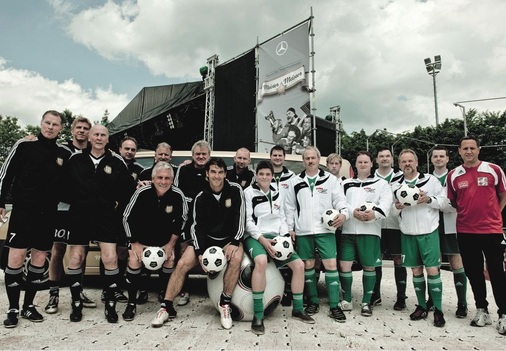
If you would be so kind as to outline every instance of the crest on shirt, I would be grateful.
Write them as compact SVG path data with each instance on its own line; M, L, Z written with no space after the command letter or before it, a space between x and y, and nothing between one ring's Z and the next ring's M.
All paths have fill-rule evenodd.
M488 186L488 178L486 177L478 177L478 186Z
M244 180L240 183L242 188L244 188L246 185L246 180Z
M109 167L108 165L104 167L104 171L105 173L110 175L112 173L112 169L110 165Z
M321 187L316 187L316 191L321 194L327 194L328 190L328 189Z
M375 189L371 187L363 187L363 190L367 193L375 193Z
M64 162L62 158L58 157L56 160L57 165L59 166L63 166L63 162Z
M288 189L289 185L286 183L280 183L280 186L284 189Z
M230 208L232 204L232 202L230 198L229 198L225 200L225 207Z
M136 175L138 174L134 172L130 174L132 175L130 176L132 176L134 180L137 180L138 175Z
M169 214L173 212L173 206L167 205L165 209L165 211L168 215Z
M459 183L458 181L457 187L458 185L458 189L463 189L468 188L469 185L467 181L460 181Z

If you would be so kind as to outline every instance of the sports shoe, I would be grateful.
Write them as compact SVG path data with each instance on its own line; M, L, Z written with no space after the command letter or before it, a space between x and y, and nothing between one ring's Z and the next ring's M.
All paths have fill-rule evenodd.
M83 291L81 291L80 296L82 303L83 307L88 308L96 308L97 306L96 302L92 300L85 295Z
M373 294L371 297L371 302L369 303L373 306L380 306L382 304L382 300L380 295Z
M429 311L434 311L435 308L433 302L432 297L431 299L430 295L426 303L426 310Z
M406 307L406 305L405 301L406 297L397 297L397 299L394 305L394 310L399 311L401 311L405 309Z
M435 307L434 314L434 326L439 327L444 327L446 322L444 318L444 313L436 308Z
M463 318L467 317L468 311L467 307L461 303L458 303L456 312L455 314L457 318Z
M36 309L34 305L29 305L26 309L21 310L21 316L24 318L36 323L41 322L45 319L44 318Z
M329 317L330 317L334 319L338 322L342 323L346 321L346 317L344 313L340 307L330 308Z
M257 335L261 335L265 334L265 328L263 323L263 319L258 319L255 317L254 316L251 325L251 329L253 333Z
M498 322L496 328L501 335L506 335L506 315L504 314L502 314L498 320Z
M116 301L112 300L110 300L105 302L105 314L106 318L109 323L117 323L118 321L118 316L115 308L116 306Z
M141 290L140 289L139 294L136 300L136 304L141 305L147 303L148 301L149 294L148 293L146 290Z
M483 308L477 308L475 316L472 320L470 324L471 326L482 327L492 324L492 321L487 309Z
M305 312L301 310L302 311L298 311L292 310L292 318L300 321L304 323L310 324L314 324L315 322L316 321Z
M124 313L123 312L122 316L125 321L131 321L135 318L136 310L136 305L132 303L128 303L126 306Z
M106 293L105 288L103 291L102 289L101 297L101 301L105 303L106 301Z
M180 306L184 306L188 304L190 300L190 294L187 292L181 292L177 305ZM163 291L163 295L165 295L165 291Z
M163 324L169 320L169 315L166 310L165 308L160 308L157 313L155 317L151 322L151 326L157 328L157 327L161 327Z
M307 307L305 309L305 313L310 316L311 316L319 312L319 305L314 303L309 302L307 305Z
M222 325L224 329L230 329L232 326L231 310L230 305L226 304L224 305L220 305L218 301L218 308L220 312L220 317L221 325Z
M7 317L4 321L3 323L5 328L13 328L17 326L18 322L19 311L16 309L10 309L7 313Z
M344 311L351 311L353 307L353 306L352 302L349 302L345 300L343 300L339 302L338 306Z
M370 304L366 303L362 303L361 314L363 316L368 317L372 316L372 308Z
M410 319L412 320L416 320L425 319L427 316L427 310L419 305L416 305L416 308L414 312L410 314Z
M51 314L57 313L58 310L59 296L55 294L56 295L50 295L49 301L47 305L46 305L44 309L46 313Z
M83 305L82 301L78 300L80 301L72 301L71 304L72 311L69 318L71 322L78 322L82 320L82 310L84 305Z
M114 294L115 301L121 303L127 303L128 301L128 299L121 290L122 289L117 288Z

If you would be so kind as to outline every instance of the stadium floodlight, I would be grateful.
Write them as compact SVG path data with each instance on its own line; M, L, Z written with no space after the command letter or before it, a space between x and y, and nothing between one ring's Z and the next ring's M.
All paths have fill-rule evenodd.
M434 58L434 63L433 61L432 63L430 58L425 58L424 61L426 69L428 74L432 76L433 80L434 100L435 107L435 111L436 127L439 126L438 106L437 99L437 98L436 75L441 71L442 65L441 55L436 55Z

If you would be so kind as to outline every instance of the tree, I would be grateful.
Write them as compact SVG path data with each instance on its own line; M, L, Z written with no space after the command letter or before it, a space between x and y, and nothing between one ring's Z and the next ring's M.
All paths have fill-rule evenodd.
M102 117L100 121L94 121L94 124L100 124L106 127L108 127L109 121L109 113L107 109L106 109L103 116Z
M0 164L2 164L7 156L9 151L16 141L20 139L25 135L22 129L18 124L18 118L9 116L5 116L0 115Z

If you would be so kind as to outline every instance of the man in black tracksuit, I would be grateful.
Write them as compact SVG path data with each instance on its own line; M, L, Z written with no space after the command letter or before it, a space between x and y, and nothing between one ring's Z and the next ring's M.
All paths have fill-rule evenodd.
M82 303L80 295L80 283L79 276L81 272L85 249L90 240L98 242L101 252L101 259L105 266L104 283L106 291L105 314L108 322L113 323L117 322L118 318L115 308L116 302L114 296L120 278L117 260L116 247L120 233L119 229L122 213L136 187L136 183L130 174L121 156L110 151L106 147L108 140L108 131L103 125L96 125L91 128L89 135L90 149L85 150L80 154L74 154L69 160L66 170L66 200L70 205L71 229L68 241L70 249L70 256L68 264L69 283L72 296L72 312L70 316L70 321L79 322L82 318Z
M57 111L51 110L44 113L41 122L41 131L36 140L22 139L13 146L0 171L0 219L5 220L5 203L7 194L12 187L13 210L11 216L5 246L9 248L8 260L5 272L5 281L7 294L9 301L9 308L4 326L8 328L16 327L18 323L20 288L22 281L22 268L28 248L31 248L31 262L28 269L27 284L21 316L33 322L41 322L44 318L35 308L33 301L42 279L46 257L52 246L54 231L54 220L56 213L59 196L60 184L64 166L71 154L69 149L56 143L58 135L63 126L63 116Z
M152 327L160 327L170 318L174 318L177 314L173 306L173 301L183 284L186 273L200 263L202 270L207 271L202 264L202 255L209 246L218 246L222 248L228 263L223 277L224 287L218 304L223 328L228 329L232 328L231 310L230 305L233 291L237 283L240 271L240 267L243 257L243 247L242 242L245 226L245 208L244 197L241 187L237 184L226 181L226 165L222 158L211 158L207 163L205 168L209 183L194 199L193 223L191 228L192 244L187 248L178 262L176 268L169 281L165 298L158 313L152 322Z

